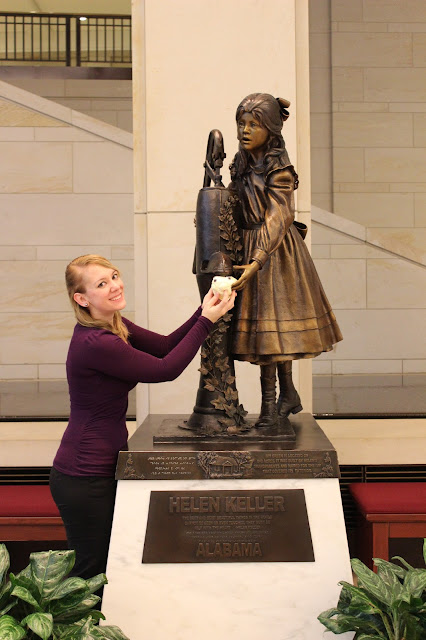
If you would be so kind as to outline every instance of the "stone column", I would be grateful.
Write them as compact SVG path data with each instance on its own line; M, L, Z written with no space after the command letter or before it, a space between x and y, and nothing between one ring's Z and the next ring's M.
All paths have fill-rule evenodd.
M234 113L243 96L256 91L266 92L289 99L291 116L283 128L289 154L301 178L298 200L301 220L310 223L308 35L308 0L270 0L266 3L248 0L133 0L133 77L135 212L136 321L156 331L168 333L189 316L199 303L196 281L191 272L195 239L194 217L197 194L202 185L204 161L208 132L217 127L224 135L227 167L237 149ZM179 379L168 385L152 385L148 392L141 388L138 398L138 422L149 413L190 413L195 400L199 364L196 358ZM237 380L241 399L250 412L257 412L260 405L259 368L238 363ZM302 391L305 410L311 407L311 377L309 364L302 363L295 371L295 381ZM229 180L227 168L224 172L224 183Z

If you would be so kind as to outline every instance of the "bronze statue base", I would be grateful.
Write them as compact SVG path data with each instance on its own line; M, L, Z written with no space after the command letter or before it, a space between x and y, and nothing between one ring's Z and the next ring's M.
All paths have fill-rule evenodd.
M222 442L230 443L245 442L264 442L273 441L293 443L296 441L296 435L290 420L287 418L280 417L278 423L274 426L263 428L254 428L254 421L249 421L242 427L244 430L239 431L234 434L221 433L217 434L209 430L208 418L207 414L202 416L202 426L198 429L194 427L194 413L191 417L191 426L188 425L188 420L180 421L177 425L176 420L170 419L164 420L160 425L158 431L153 437L154 444L169 443L179 443ZM216 416L212 416L212 429L217 421Z

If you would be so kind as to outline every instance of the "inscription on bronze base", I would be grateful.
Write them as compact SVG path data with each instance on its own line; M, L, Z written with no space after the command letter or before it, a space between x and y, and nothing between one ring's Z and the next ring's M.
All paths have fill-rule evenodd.
M303 488L293 490L237 491L151 491L147 528L142 563L258 562L314 562L314 556Z

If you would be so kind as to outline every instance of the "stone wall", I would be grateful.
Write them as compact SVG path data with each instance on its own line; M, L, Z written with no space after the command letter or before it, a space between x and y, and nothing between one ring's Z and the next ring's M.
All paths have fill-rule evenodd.
M0 313L0 380L0 414L62 415L67 408L66 389L55 383L65 378L65 358L74 320L64 287L64 272L66 264L77 255L96 252L112 259L123 272L128 288L128 311L133 312L133 200L131 135L22 90L0 82L0 274L2 282L2 307ZM17 393L25 397L26 407L21 405ZM20 381L19 385L11 386L12 381Z
M313 255L325 287L343 327L345 340L333 352L314 362L314 372L334 376L346 374L345 384L372 385L371 373L375 375L377 384L396 386L425 384L426 348L421 338L426 321L426 232L426 139L425 135L426 61L426 4L421 0L402 2L381 0L311 0L310 8L312 187L312 201L314 205L365 226L367 243L362 243L349 236L314 226L312 235ZM333 384L343 383L335 378Z

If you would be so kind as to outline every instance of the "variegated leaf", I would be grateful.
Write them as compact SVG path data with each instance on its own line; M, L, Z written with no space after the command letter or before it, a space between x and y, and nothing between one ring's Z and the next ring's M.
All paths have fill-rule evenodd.
M17 585L13 588L11 595L16 597L26 602L32 606L37 611L41 610L39 603L37 601L32 595L29 590L21 586Z
M75 561L75 551L47 551L43 552L32 553L30 556L31 575L39 590L42 598L48 599L52 593L69 572L73 566Z
M8 615L3 615L5 616L0 617L0 640L21 640L26 635L26 631L13 617Z
M29 629L30 629L43 640L48 640L51 636L53 628L53 618L50 614L37 612L29 615L21 621L21 625L27 625Z
M9 569L10 565L10 561L9 554L5 545L0 543L0 586L4 585L6 581L7 577L7 573Z

